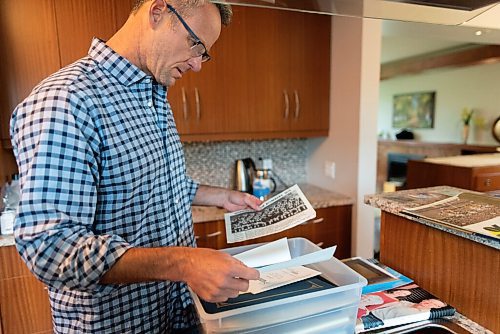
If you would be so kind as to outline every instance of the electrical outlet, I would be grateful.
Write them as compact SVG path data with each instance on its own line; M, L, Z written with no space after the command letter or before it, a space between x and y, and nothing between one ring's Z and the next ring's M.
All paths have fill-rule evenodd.
M263 160L263 166L262 166L264 170L272 170L273 168L272 159L268 158L264 159Z
M325 176L329 177L333 179L335 178L335 162L329 161L325 161L324 168L324 172Z

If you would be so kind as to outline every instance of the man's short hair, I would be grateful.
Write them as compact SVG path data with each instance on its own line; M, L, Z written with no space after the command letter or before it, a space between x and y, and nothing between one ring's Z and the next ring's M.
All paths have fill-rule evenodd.
M232 10L231 5L227 4L215 3L215 4L219 10L219 12L221 17L221 21L224 26L228 26L231 22L232 17L233 13Z
M181 15L185 16L189 16L190 9L200 7L211 1L207 0L167 0L167 3L170 3ZM231 6L228 4L215 3L215 4L219 11L221 19L221 23L225 26L229 25L231 21L233 12ZM135 14L142 5L149 0L135 0L135 2L131 13Z

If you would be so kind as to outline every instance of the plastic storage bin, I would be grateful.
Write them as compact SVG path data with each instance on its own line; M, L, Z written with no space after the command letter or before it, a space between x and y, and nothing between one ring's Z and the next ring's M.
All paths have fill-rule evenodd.
M327 333L350 334L354 333L357 312L362 289L367 283L366 279L335 258L307 266L321 272L323 277L339 286L324 290L240 308L213 314L206 313L197 295L190 291L205 333ZM303 255L319 250L320 248L305 238L292 238L288 242L292 257ZM224 249L223 251L233 255L260 245L260 244Z

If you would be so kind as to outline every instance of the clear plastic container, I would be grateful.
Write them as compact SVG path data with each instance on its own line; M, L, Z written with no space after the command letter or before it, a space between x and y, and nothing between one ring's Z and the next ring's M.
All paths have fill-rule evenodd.
M320 275L338 286L333 288L240 308L213 314L206 313L198 297L191 291L197 311L204 329L208 333L343 333L350 334L354 333L357 311L363 286L367 284L366 279L335 258L307 266L323 273ZM320 248L305 238L294 238L288 240L292 258L316 251ZM259 246L259 244L225 249L224 251L232 255Z

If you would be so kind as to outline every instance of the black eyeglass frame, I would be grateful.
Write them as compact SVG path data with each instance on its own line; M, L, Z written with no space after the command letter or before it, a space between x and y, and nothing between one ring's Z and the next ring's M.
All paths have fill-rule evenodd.
M189 26L175 8L169 4L164 0L163 1L164 3L169 11L170 11L176 16L187 31L194 40L195 44L190 48L194 49L197 45L201 45L202 46L204 51L201 55L197 55L202 57L202 62L210 61L211 57L208 53L207 49L205 45Z

